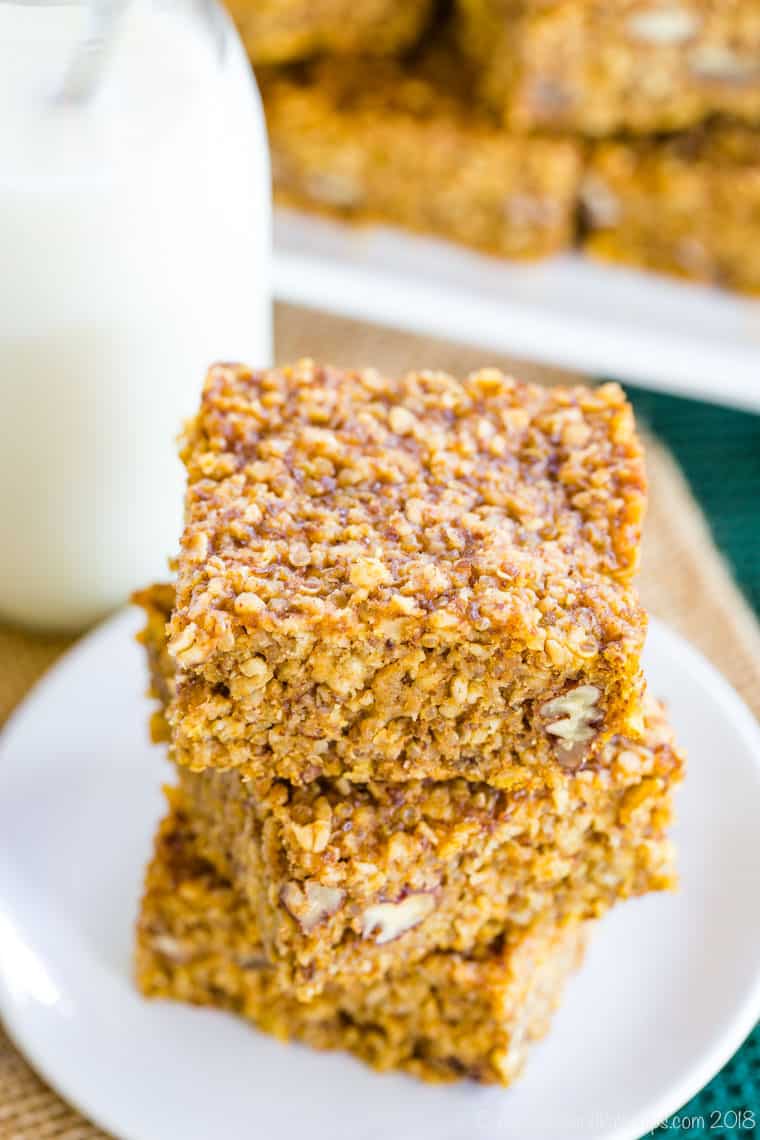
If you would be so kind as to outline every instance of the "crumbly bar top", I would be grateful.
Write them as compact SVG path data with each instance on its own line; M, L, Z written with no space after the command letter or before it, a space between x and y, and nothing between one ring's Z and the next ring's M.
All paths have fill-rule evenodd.
M343 371L304 360L292 366L257 372L240 365L217 365L209 371L198 416L188 425L181 453L188 472L186 523L178 565L177 603L172 617L170 651L181 668L192 670L235 648L237 637L253 631L273 631L293 637L360 638L370 632L396 642L420 624L476 638L497 630L559 657L596 655L601 631L590 593L613 615L637 606L614 582L627 583L636 567L645 496L643 462L631 410L618 386L543 389L486 368L461 380L439 372L420 372L393 379L372 370Z

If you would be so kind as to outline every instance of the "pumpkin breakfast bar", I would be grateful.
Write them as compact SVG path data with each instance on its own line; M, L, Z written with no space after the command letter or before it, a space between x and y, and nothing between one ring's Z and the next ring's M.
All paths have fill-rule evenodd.
M715 124L668 139L611 141L597 145L589 162L582 193L586 225L585 250L593 256L659 270L752 293L760 293L760 131L733 124Z
M432 13L433 0L227 0L226 5L235 21L249 55L255 63L276 63L307 57L323 52L335 55L352 54L382 55L396 53L412 45L422 33Z
M307 784L322 776L355 781L464 778L497 786L548 768L577 769L616 733L635 733L643 682L639 662L646 620L630 581L636 567L645 497L643 462L630 408L617 385L547 389L522 383L489 368L459 380L440 372L418 372L393 380L372 370L344 371L305 362L263 372L236 365L213 366L205 383L199 413L186 429L182 450L189 482L168 651L176 667L176 688L168 712L175 760L193 770L235 768L252 778Z
M480 94L511 128L519 130L554 129L598 136L626 130L639 133L675 130L692 126L719 112L756 123L760 121L760 5L751 0L458 0L461 45L478 69Z
M299 1040L319 1049L345 1049L378 1069L401 1069L430 1081L449 1081L466 1077L488 1083L510 1084L521 1072L529 1044L546 1033L568 976L580 965L589 924L545 922L508 930L481 954L432 953L405 974L344 985L330 984L323 994L308 1002L298 1001L282 983L262 952L256 917L246 901L201 855L192 819L175 807L159 829L153 859L149 867L137 930L137 983L146 996L179 1000L235 1011L278 1038Z
M548 254L572 244L576 201L581 169L581 147L572 139L510 137L490 115L473 107L471 74L460 57L437 44L414 60L324 59L291 68L257 71L266 113L276 196L281 203L321 210L352 221L378 221L436 235L506 257L527 258Z

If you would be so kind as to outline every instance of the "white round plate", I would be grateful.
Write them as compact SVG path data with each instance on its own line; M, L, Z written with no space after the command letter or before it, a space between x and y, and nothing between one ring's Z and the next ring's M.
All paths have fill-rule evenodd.
M666 699L690 759L689 776L678 798L681 892L624 904L599 925L585 966L571 984L550 1036L535 1048L523 1080L509 1091L471 1085L427 1086L399 1075L377 1075L351 1058L283 1045L220 1013L140 999L130 975L132 927L153 830L163 808L160 787L169 770L147 741L144 667L132 638L139 618L123 613L78 645L38 687L9 724L0 747L0 1011L12 1036L45 1078L92 1119L124 1140L269 1140L489 1140L635 1140L676 1110L714 1074L748 1033L760 1013L759 908L760 731L747 709L711 667L677 637L653 622L646 656L651 688Z

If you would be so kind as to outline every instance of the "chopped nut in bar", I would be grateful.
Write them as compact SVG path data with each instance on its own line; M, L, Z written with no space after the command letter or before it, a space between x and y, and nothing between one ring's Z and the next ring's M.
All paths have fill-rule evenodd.
M306 362L258 373L239 365L215 365L206 379L199 413L187 428L181 453L187 468L186 525L178 561L177 596L169 627L176 686L169 710L175 760L191 769L236 768L247 776L304 784L325 776L356 781L463 778L508 786L521 769L580 768L616 733L630 731L643 688L639 660L646 620L630 580L637 566L645 493L643 462L630 408L618 386L543 389L486 369L460 380L440 372L418 372L393 380L373 371L343 371Z
M590 924L545 922L509 930L479 954L432 953L405 974L342 985L332 984L308 1003L295 998L263 955L255 915L243 897L202 856L191 819L175 809L160 827L148 872L138 925L136 968L138 986L146 996L180 1000L234 1011L278 1038L299 1040L317 1049L345 1049L379 1070L401 1069L426 1080L439 1082L467 1078L486 1083L510 1084L522 1069L530 1043L546 1033L568 977L579 966Z

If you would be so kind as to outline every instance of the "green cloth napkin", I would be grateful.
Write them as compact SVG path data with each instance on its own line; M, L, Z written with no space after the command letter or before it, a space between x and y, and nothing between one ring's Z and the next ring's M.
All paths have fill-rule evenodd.
M626 387L639 418L670 447L680 463L709 522L716 543L731 566L739 585L760 616L760 416L697 402ZM647 1136L679 1138L683 1140L737 1140L760 1137L760 1024L736 1054L702 1091Z
M637 416L670 447L685 472L694 494L708 518L716 543L733 568L734 576L760 617L760 416L690 400L646 392L626 385L626 390L635 407ZM760 393L760 372L757 386Z

